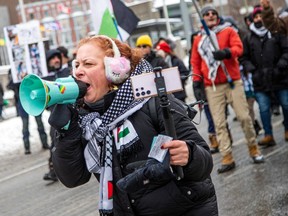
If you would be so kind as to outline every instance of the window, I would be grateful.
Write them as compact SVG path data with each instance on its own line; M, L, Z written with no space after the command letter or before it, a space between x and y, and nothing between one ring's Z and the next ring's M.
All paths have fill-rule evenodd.
M76 40L77 42L82 39L82 38L86 36L86 31L87 21L85 19L84 13L81 11L77 11L72 14L74 26L75 36L76 34Z
M72 37L72 33L69 20L69 16L66 14L59 14L61 15L57 16L57 19L60 25L61 29L62 30L58 32L58 35L60 39L59 44L63 45L64 46L69 47L73 46Z

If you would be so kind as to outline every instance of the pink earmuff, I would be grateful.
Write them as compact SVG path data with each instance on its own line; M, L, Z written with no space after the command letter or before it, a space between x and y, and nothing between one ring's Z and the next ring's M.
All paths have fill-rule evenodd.
M122 83L129 77L131 68L130 63L130 61L124 57L105 57L104 60L104 62L106 74L107 79L112 83L116 84L120 84Z

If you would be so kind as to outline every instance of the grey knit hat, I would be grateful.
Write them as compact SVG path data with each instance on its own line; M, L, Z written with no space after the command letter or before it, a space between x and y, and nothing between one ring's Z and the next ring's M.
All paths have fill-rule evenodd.
M216 12L217 14L217 16L219 16L217 11L216 8L210 5L211 6L206 6L202 8L201 12L202 16L208 12L208 11L212 11L211 10Z

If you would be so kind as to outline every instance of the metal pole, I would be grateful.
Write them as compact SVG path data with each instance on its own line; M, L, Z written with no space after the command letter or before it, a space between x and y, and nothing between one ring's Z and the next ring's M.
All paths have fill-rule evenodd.
M19 4L20 11L22 20L22 23L26 23L27 22L26 19L25 13L23 0L18 0Z
M180 7L181 15L183 20L184 26L185 37L187 42L187 47L189 47L190 49L191 45L190 35L191 33L191 25L189 17L189 14L187 8L187 2L186 4L185 0L180 0Z
M223 6L222 1L223 0L219 0L220 8L220 13L222 17L224 14Z
M168 11L167 9L166 2L167 1L163 0L163 9L164 15L166 22L166 24L167 34L169 38L172 37L173 37L172 30L171 32L171 27L169 21Z

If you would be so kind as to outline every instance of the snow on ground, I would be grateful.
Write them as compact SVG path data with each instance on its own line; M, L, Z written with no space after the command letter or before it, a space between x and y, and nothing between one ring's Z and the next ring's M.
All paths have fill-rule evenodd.
M22 122L21 117L16 117L16 110L14 106L13 107L5 108L3 111L3 117L6 119L0 123L0 157L6 155L6 156L18 154L24 154L24 146L22 136ZM29 120L30 142L31 153L37 152L42 150L42 146L37 129L37 125L34 117L30 115ZM45 126L45 130L47 134L48 138L48 143L50 143L50 136L49 134L50 126L48 123L49 112L44 110L42 117L43 122Z

